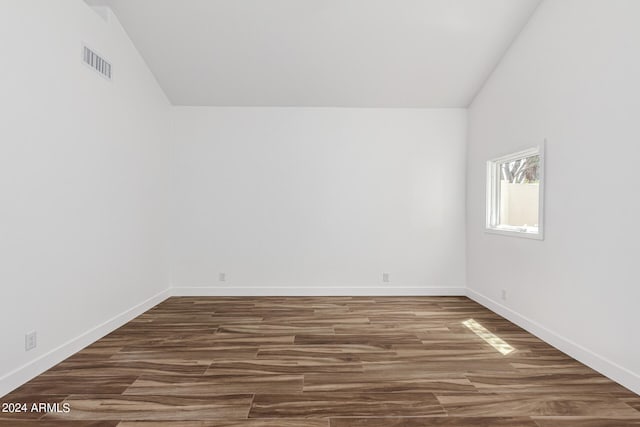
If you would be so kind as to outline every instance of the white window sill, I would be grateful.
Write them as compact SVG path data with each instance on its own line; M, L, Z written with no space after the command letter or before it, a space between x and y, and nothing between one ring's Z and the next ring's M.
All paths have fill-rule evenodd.
M531 229L516 227L508 227L502 226L500 227L492 228L488 227L484 229L486 233L495 234L506 236L516 237L529 239L540 240L544 239L542 232L539 230L534 231Z

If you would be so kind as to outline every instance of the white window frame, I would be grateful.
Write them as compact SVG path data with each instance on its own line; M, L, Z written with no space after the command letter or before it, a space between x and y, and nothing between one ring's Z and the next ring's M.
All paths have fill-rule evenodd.
M487 161L486 208L486 223L485 232L494 234L540 240L544 240L544 203L544 143L543 144L525 149ZM511 161L537 155L540 157L539 170L539 193L538 216L538 232L533 232L521 227L511 227L498 224L500 192L500 176L499 165L504 162Z

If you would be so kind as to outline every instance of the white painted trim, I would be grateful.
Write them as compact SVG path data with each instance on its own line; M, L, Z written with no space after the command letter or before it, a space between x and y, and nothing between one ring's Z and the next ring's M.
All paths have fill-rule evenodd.
M637 394L640 394L640 375L633 372L584 347L557 333L548 329L539 323L473 290L466 288L467 296L471 299L500 315L534 335L552 346L625 387Z
M391 283L386 286L365 287L359 286L315 286L311 287L263 286L234 285L212 286L188 286L171 288L172 296L466 296L466 289L462 287L436 287L414 286L395 286Z
M487 227L484 231L489 234L495 234L513 237L524 238L538 240L544 240L543 236L538 232L534 233L525 231L513 230L509 230L505 228L495 227L496 228L491 227Z
M5 395L79 351L140 315L171 296L170 288L159 293L127 310L98 325L18 368L0 377L0 397Z

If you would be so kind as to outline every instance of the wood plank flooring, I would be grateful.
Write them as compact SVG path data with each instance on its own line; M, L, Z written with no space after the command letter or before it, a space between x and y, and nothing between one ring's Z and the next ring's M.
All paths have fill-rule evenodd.
M465 297L182 297L169 299L41 375L0 400L4 402L40 402L70 404L70 413L0 413L0 426L141 427L434 427L640 427L640 397L597 373ZM505 356L461 323L471 318L516 349Z

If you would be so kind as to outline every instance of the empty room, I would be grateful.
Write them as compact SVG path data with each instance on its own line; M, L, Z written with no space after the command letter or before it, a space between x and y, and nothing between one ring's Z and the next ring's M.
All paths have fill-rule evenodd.
M0 427L640 427L640 334L636 325L640 308L640 195L636 159L640 160L640 0L0 0Z

